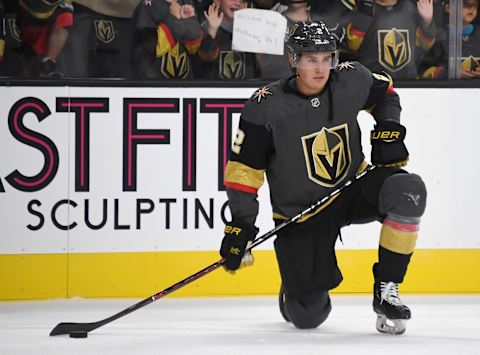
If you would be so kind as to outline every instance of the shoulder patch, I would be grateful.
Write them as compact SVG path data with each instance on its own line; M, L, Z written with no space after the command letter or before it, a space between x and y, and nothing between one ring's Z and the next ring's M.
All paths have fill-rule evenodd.
M257 89L251 98L251 101L255 101L258 103L260 103L262 99L266 99L268 96L273 95L273 94L268 86L264 86L264 87Z
M343 62L338 65L338 71L346 70L350 70L351 69L355 70L357 69L354 62L346 61L347 62Z

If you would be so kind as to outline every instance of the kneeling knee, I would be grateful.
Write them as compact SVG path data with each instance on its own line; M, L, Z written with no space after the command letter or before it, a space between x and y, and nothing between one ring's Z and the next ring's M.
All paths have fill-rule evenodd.
M297 329L314 329L321 325L328 317L332 308L330 299L327 292L313 299L293 298L287 298L286 303L287 310L291 321Z

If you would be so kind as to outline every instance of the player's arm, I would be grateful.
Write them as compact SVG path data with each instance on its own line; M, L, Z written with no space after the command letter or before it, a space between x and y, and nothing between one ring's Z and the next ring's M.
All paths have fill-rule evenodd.
M400 124L400 117L401 109L399 96L394 90L392 77L385 73L371 73L364 68L370 76L371 83L369 91L369 95L363 108L372 114L376 122L370 136L372 147L371 159L372 163L378 166L395 166L400 167L406 165L409 158L409 154L404 143L406 132L406 128Z
M258 189L263 185L266 168L273 151L273 143L271 133L267 127L261 123L249 120L250 116L257 116L262 114L260 109L258 113L251 106L257 104L247 103L247 107L242 114L236 136L227 165L225 175L225 182L229 205L233 220L225 226L225 236L222 241L220 253L226 260L226 268L231 271L238 269L243 263L247 265L253 263L253 258L250 253L244 253L249 244L258 232L254 224L258 213L259 207L257 196Z
M347 41L346 41L348 48L356 52L360 47L365 37L366 33L374 18L375 6L375 0L358 0L352 14L352 21L348 24L347 29Z

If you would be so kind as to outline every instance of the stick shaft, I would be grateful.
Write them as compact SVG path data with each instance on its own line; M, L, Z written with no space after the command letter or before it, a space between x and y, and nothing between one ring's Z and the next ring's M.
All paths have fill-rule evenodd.
M97 322L89 323L60 323L50 333L51 336L64 334L68 334L73 331L84 331L89 332L113 321L137 310L181 288L221 267L226 262L223 258L167 288L129 307L109 317ZM357 175L351 180L349 180L328 195L319 200L297 215L281 223L274 228L262 235L256 238L248 249L250 250L264 242L289 225L294 223L323 205L337 195L343 190L375 168L375 166L370 166L362 172Z

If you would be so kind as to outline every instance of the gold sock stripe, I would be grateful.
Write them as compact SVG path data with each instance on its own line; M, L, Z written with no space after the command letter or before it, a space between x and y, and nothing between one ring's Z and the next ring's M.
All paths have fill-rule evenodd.
M388 225L383 224L380 236L380 245L384 248L391 251L398 253L407 255L412 253L415 249L416 241L418 233L417 231L412 232L408 232L395 229Z

